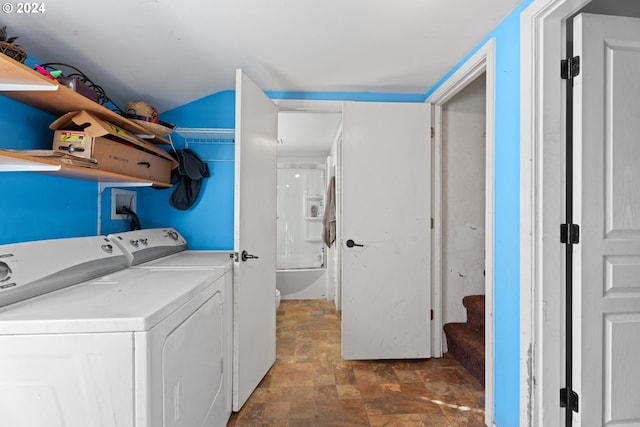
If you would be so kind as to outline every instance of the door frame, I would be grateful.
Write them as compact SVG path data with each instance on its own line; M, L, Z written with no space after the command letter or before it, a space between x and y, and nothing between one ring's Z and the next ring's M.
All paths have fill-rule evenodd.
M564 250L559 237L559 224L564 223L565 177L566 152L565 148L566 116L565 82L560 77L560 60L566 56L566 20L592 0L535 0L521 14L520 61L521 68L520 111L520 156L520 212L521 216L520 247L520 425L533 426L559 425L563 418L558 396L564 376L564 330L563 326L565 261Z
M433 104L435 137L433 157L433 210L434 226L432 244L432 305L434 312L432 327L432 353L434 357L441 357L443 352L443 321L442 254L443 180L442 159L443 139L442 118L443 108L446 103L483 73L486 73L485 164L485 325L485 423L493 426L494 414L494 236L494 157L495 75L495 39L491 38L482 46L425 101Z

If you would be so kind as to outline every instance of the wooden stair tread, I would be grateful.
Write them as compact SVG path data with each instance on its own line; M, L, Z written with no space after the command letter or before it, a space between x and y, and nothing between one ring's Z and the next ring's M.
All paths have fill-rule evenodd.
M444 326L445 333L454 339L459 343L463 343L467 345L473 353L484 359L485 351L485 340L484 333L474 328L467 323L449 323Z
M462 303L467 310L472 311L479 313L483 313L484 315L485 309L485 295L469 295L464 297L463 298Z
M466 370L484 386L485 380L485 337L484 333L485 325L485 295L470 295L463 297L462 301L467 313L467 322L463 323L456 322L444 324L444 330L447 340L448 352L465 367Z
M485 324L485 299L484 295L470 295L464 297L462 301L463 305L466 309L467 313L467 323L472 325L478 329L484 330Z
M448 351L483 387L485 383L485 349L484 334L466 323L449 323L444 326L447 339Z

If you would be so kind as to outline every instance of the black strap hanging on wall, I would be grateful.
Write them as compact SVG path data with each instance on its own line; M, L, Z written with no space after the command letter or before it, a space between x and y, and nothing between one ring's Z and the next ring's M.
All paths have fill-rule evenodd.
M207 164L200 160L200 159L191 149L185 149L181 150L171 150L169 153L179 162L179 166L171 172L171 182L175 188L169 200L170 205L180 210L187 210L197 201L202 183L202 180L210 176Z

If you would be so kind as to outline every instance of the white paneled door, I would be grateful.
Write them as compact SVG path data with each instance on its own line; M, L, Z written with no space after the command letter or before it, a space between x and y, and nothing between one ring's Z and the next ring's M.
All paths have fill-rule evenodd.
M236 75L236 129L235 152L235 224L234 247L236 257L234 272L233 411L239 410L275 361L275 286L276 264L276 199L277 135L277 106L239 69Z
M574 222L580 226L580 242L573 246L573 270L574 390L579 394L579 409L573 415L573 425L637 425L640 421L640 365L637 360L640 349L640 27L639 19L584 14L574 18L574 55L580 57L580 73L573 80L573 111Z
M431 244L431 143L430 105L414 103L370 103L346 102L343 109L342 176L342 353L344 359L393 359L430 357L430 332L431 286L430 282Z

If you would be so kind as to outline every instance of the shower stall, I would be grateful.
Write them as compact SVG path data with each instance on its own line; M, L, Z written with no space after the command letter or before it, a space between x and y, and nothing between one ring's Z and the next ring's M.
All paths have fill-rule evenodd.
M304 164L282 164L278 166L277 179L277 275L276 286L280 293L282 299L314 299L325 298L327 293L327 283L325 253L325 246L322 239L325 190L326 183L324 167L320 165Z

